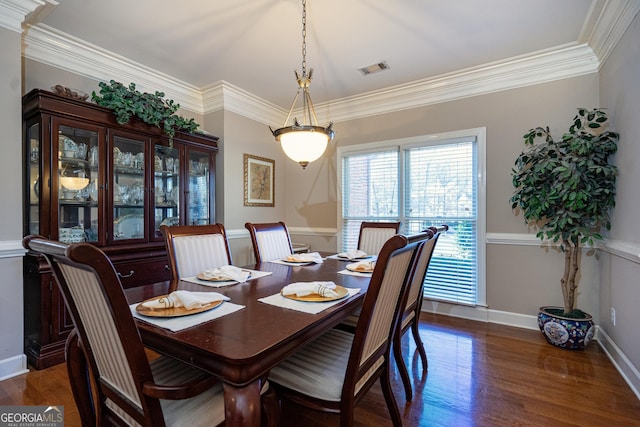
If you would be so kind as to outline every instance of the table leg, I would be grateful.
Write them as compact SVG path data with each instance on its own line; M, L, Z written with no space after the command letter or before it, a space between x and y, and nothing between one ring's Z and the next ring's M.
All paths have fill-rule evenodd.
M261 381L257 380L243 387L238 387L224 382L225 414L225 425L241 427L248 426L260 426L261 413L260 382Z

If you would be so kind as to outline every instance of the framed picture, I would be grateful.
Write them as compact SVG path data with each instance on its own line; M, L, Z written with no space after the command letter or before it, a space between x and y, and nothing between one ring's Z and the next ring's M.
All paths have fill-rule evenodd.
M270 159L244 154L244 206L251 206L274 207L274 195L275 161Z

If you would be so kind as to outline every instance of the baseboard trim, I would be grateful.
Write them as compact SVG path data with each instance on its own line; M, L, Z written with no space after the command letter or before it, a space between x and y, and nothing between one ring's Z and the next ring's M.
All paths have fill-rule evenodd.
M1 381L29 372L27 365L27 360L26 355L22 354L2 360L0 360L0 381Z
M597 342L607 355L616 368L630 387L638 399L640 400L640 373L636 367L631 362L628 358L602 328L598 327L597 330Z

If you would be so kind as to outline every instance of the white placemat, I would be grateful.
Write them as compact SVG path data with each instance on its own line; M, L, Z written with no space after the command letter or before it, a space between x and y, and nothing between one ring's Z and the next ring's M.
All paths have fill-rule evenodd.
M130 307L133 316L146 322L175 332L195 326L201 323L207 322L235 312L244 308L245 306L236 304L226 301L216 308L203 312L191 315L176 317L165 318L144 316L139 314L135 309L138 303L131 304Z
M311 314L316 314L341 302L345 298L327 302L312 302L298 301L283 297L280 293L258 299L258 301L268 304L284 308L303 312ZM347 288L349 295L347 298L355 295L360 292L360 288Z
M337 272L340 274L349 275L361 277L366 277L371 278L373 272L369 273L357 272L345 269Z
M225 281L210 281L198 279L195 275L194 277L181 278L180 280L202 285L216 288L228 286L237 284L239 282L233 280ZM270 275L273 273L271 272L255 270L246 270L251 272L251 276L247 280L247 282L251 280Z

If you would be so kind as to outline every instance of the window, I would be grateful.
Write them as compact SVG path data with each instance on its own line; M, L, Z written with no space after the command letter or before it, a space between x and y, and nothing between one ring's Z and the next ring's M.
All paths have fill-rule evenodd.
M484 128L460 132L376 143L340 149L342 194L342 222L341 245L342 251L356 248L360 223L364 221L402 221L401 233L410 234L418 232L432 225L446 224L450 227L448 232L440 237L433 256L425 282L425 297L457 303L483 305L485 300L484 283L484 251L480 243L480 236L484 236Z

